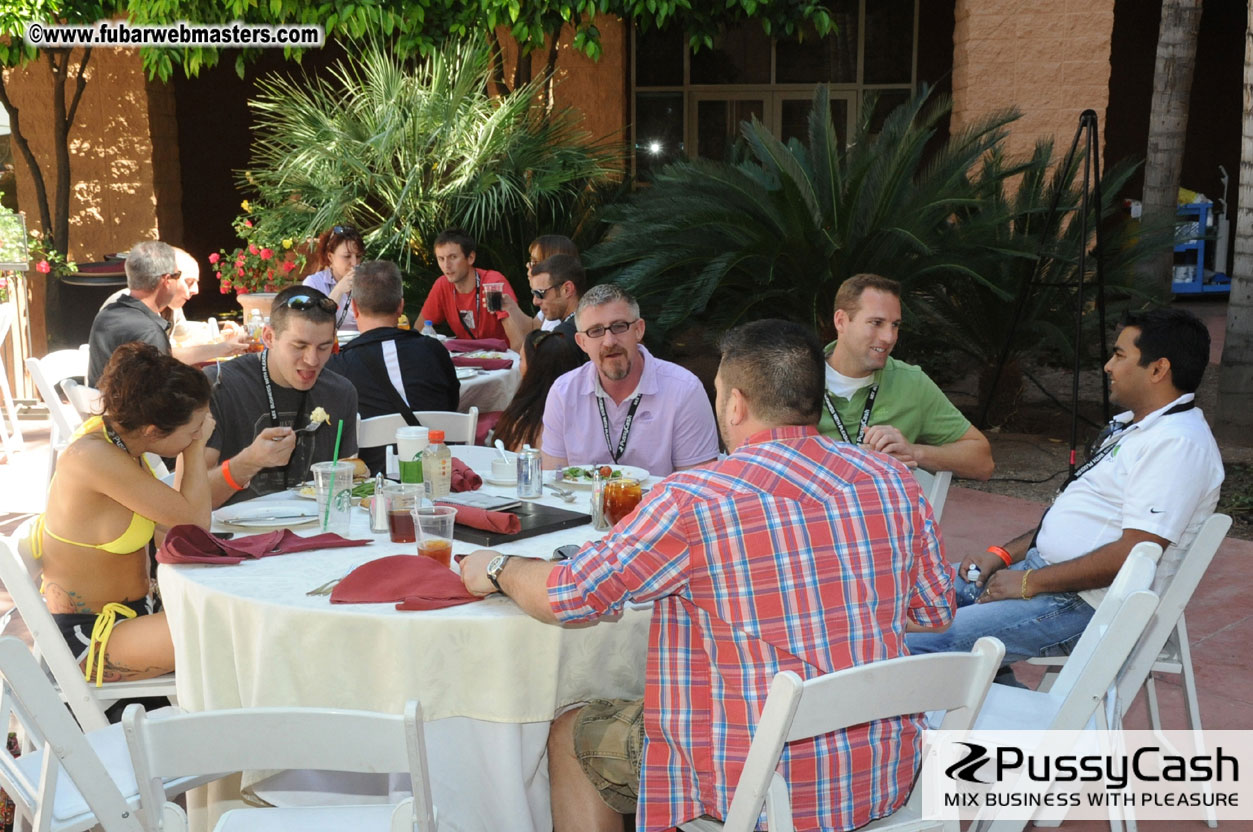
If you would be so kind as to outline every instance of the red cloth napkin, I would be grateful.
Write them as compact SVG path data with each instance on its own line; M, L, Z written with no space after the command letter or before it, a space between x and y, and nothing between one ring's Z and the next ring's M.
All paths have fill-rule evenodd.
M488 434L494 429L504 411L489 411L487 412L480 412L476 430L475 444L480 445L485 445Z
M497 370L510 368L513 364L512 360L504 358L480 358L457 355L452 355L452 362L455 366L468 367L475 367L486 370Z
M444 346L451 352L468 352L482 350L508 352L509 346L506 340L493 338L484 338L482 339L449 339L444 342Z
M342 579L332 592L330 598L332 603L397 603L398 610L418 610L437 609L482 600L465 589L458 575L431 558L414 555L393 555L369 562L358 567Z
M481 530L499 532L507 534L515 534L521 531L520 518L515 514L507 512L493 511L486 511L479 508L436 501L436 505L447 505L457 509L456 524L462 525Z
M460 459L452 457L451 491L456 493L481 489L482 484L482 478Z
M285 529L225 540L196 525L184 524L170 529L156 555L159 563L221 563L237 564L245 560L315 549L360 546L372 542L367 539L347 539L335 533L324 533L306 538Z

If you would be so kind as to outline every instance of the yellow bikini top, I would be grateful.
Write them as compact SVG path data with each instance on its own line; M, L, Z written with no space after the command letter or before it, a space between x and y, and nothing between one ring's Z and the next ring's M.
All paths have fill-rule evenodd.
M98 544L80 542L59 536L47 529L44 514L38 518L32 541L32 553L35 558L42 557L42 536L45 532L50 537L61 542L82 547L98 549L115 554L130 554L144 547L153 536L156 522L137 513L132 513L131 521L128 527L120 536L109 542ZM98 429L108 437L102 418L97 415L85 421L75 433L71 441L76 441L83 436L94 432ZM144 464L152 475L157 476L145 457Z

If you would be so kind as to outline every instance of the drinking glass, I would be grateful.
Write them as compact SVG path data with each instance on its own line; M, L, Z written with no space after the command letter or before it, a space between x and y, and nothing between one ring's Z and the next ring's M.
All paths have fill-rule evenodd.
M424 493L424 486L420 483L400 483L388 482L384 484L382 496L375 498L385 500L390 540L394 543L411 543L416 541L416 531L412 512L420 506Z
M354 465L349 462L328 462L314 463L311 467L314 479L317 502L319 531L324 532L334 532L344 536L348 535L351 522L351 494L353 486Z
M604 487L604 498L603 507L606 518L611 526L615 525L635 508L642 498L641 484L638 480L624 477L607 481Z
M503 306L503 299L502 294L504 290L504 283L487 283L483 285L487 308L490 312L498 312L502 310Z
M415 508L411 513L417 530L417 549L419 555L433 558L448 568L451 564L453 532L457 509L449 506L427 506Z

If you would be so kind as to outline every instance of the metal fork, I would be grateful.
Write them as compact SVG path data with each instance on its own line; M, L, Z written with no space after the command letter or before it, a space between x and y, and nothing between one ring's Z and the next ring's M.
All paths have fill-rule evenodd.
M575 501L575 493L571 490L561 488L552 483L545 482L543 485L549 488L556 493L556 495L568 503Z
M330 595L337 584L344 578L342 577L333 579L307 592L306 596L323 596Z

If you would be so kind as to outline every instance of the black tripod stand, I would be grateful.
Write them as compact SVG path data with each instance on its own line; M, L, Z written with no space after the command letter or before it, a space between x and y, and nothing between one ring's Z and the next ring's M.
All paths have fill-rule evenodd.
M1101 355L1107 355L1105 289L1102 261L1100 210L1102 203L1101 194L1097 118L1095 111L1088 109L1081 113L1077 130L1061 170L1069 171L1080 143L1084 140L1083 183L1078 212L1072 221L1079 223L1078 234L1080 244L1077 262L1077 283L1044 283L1039 278L1047 257L1057 256L1044 251L1045 242L1060 219L1058 205L1066 184L1060 181L1054 190L1031 277L1021 288L1014 310L1008 334L997 361L989 393L980 416L980 422L985 425L995 389L1009 356L1029 296L1034 286L1075 286L1075 313L1074 360L1072 382L1069 474L1073 476L1077 462L1078 434L1079 375L1081 370L1082 321L1085 297L1084 284L1087 265L1087 243L1089 228L1089 205L1096 205L1096 215L1093 229L1095 240L1092 255L1095 262L1095 282ZM1103 412L1105 421L1111 419L1108 380L1102 373Z

